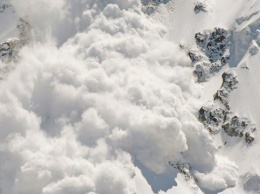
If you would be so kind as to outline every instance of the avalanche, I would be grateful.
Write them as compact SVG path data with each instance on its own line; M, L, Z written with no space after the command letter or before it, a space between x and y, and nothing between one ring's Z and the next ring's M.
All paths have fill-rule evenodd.
M3 0L0 4L0 89L0 193L7 194L144 194L174 194L178 193L191 194L251 194L260 193L259 140L260 117L258 68L259 55L260 2L256 0L124 0Z

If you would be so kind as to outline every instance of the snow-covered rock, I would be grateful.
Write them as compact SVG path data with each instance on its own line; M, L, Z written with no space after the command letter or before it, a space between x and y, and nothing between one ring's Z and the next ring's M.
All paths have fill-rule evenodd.
M0 5L0 100L0 193L32 193L55 194L60 193L87 194L181 194L259 194L259 132L260 122L259 89L260 1L254 0L126 0L42 0L38 1L14 0L1 0ZM13 69L3 77L2 73L12 65Z
M203 106L199 111L199 117L198 117L201 122L205 125L210 132L216 132L220 130L221 129L221 125L225 122L227 113L226 110L221 108L222 107L217 107L213 105L209 106Z
M228 50L230 46L231 33L227 30L222 28L216 28L212 31L207 31L196 33L195 36L196 42L198 45L206 55L209 59L211 63L216 62L222 58L223 57L227 49Z
M222 75L223 82L222 83L222 87L229 92L237 88L237 86L238 82L237 77L233 71L229 71L231 72L224 72Z
M21 43L20 39L14 38L15 39L10 39L5 42L1 43L0 46L0 60L3 62L9 62L16 59L19 51L21 47Z
M201 12L207 12L208 10L207 11L207 6L205 2L197 2L196 4L195 2L194 11L196 14L197 14Z

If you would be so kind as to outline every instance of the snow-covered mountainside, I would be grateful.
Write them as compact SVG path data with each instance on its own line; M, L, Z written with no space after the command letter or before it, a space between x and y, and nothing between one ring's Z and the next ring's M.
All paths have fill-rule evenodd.
M256 0L57 0L0 0L0 7L0 177L0 194L251 194L260 194L260 96L258 72L260 72L260 1Z

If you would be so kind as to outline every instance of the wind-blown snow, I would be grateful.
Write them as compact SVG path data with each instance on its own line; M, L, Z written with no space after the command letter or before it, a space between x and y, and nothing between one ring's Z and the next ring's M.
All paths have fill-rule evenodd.
M10 0L18 16L26 19L32 27L31 42L24 47L19 54L20 58L15 67L0 84L0 164L0 193L18 194L64 194L68 193L79 194L147 194L159 192L160 186L154 187L142 173L142 166L155 175L167 175L172 172L172 183L164 192L170 194L184 187L183 191L191 192L168 161L187 163L192 167L192 171L199 181L198 185L205 191L219 191L235 186L238 176L238 166L227 158L218 155L218 149L211 136L197 118L197 112L202 104L199 99L203 91L202 86L197 83L193 75L193 68L187 55L179 46L177 42L169 41L169 30L164 24L149 19L142 11L142 6L140 0L54 0ZM175 26L170 29L176 32L182 32ZM186 5L190 8L193 4L186 1ZM187 40L192 42L191 37L186 36ZM203 193L198 186L196 191ZM174 41L178 36L172 35ZM175 177L178 185L174 182Z

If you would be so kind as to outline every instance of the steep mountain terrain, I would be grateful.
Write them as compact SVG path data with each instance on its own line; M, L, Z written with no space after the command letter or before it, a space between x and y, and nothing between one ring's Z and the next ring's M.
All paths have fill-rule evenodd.
M11 194L177 194L260 194L260 94L258 77L260 56L260 1L256 0L67 0L1 0L0 5L0 162L0 194Z
M258 62L260 17L259 13L260 7L259 1L178 1L178 0L160 4L157 8L152 17L168 26L169 32L168 40L179 42L186 51L190 58L194 66L194 71L198 81L204 85L204 90L201 99L204 103L198 113L198 118L210 132L219 149L218 154L226 157L235 162L238 167L237 185L231 189L217 192L218 193L260 193L259 160L259 134L257 130L259 127L259 105L258 101L259 97L258 90L259 82L257 77L258 67ZM208 188L207 182L202 187Z

